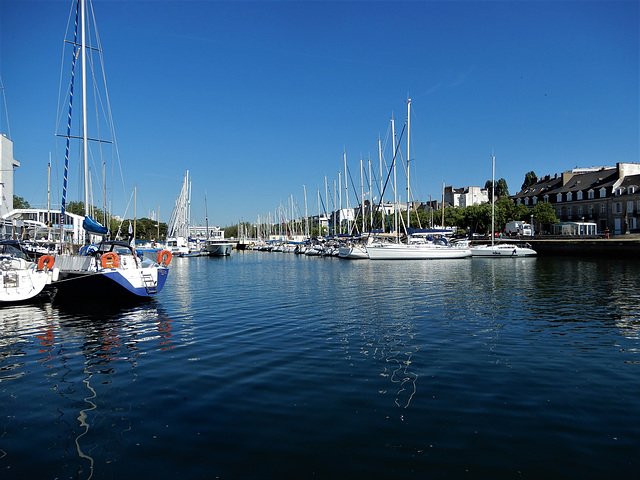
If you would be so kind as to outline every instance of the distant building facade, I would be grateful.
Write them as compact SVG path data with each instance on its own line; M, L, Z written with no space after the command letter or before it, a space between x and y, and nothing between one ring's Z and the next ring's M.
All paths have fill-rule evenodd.
M488 189L476 186L472 186L460 188L455 188L452 186L446 186L444 190L444 203L456 207L468 207L472 205L479 205L490 201Z
M615 167L602 167L578 168L558 174L544 176L534 184L511 197L515 202L532 208L539 202L546 202L553 205L556 215L561 222L587 221L596 223L600 233L608 229L613 234L620 234L640 232L640 164L632 163L617 163Z
M13 210L13 182L14 168L20 166L20 162L13 158L13 143L6 135L0 134L0 218Z

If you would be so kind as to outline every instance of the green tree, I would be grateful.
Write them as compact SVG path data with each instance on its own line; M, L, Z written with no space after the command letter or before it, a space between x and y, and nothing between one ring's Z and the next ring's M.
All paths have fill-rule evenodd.
M534 184L537 183L538 179L534 171L531 171L525 174L525 178L523 183L521 189L524 190Z
M26 209L30 208L30 203L25 200L21 197L14 195L13 198L13 208L16 209Z
M538 231L542 230L541 226L546 226L550 231L550 226L554 224L559 222L552 204L545 202L538 202L531 211L533 215L534 221L538 226Z
M509 194L508 186L506 181L504 178L500 178L499 180L495 182L495 195L497 200L505 196L508 196ZM484 188L487 189L490 203L492 200L492 180L487 180Z

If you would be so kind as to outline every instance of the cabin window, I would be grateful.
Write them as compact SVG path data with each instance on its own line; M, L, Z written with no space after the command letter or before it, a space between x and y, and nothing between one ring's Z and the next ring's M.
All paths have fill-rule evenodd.
M583 200L583 193L582 191L578 191L576 197L577 195L577 200Z
M588 191L588 199L594 199L595 197L595 193L593 189L592 189Z

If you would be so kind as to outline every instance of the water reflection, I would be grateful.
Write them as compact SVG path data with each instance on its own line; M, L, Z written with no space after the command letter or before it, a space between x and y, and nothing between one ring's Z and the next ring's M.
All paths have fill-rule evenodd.
M128 416L136 402L127 388L138 378L135 371L139 367L141 355L164 352L174 348L172 321L166 311L152 300L136 306L121 308L103 306L94 310L86 306L61 306L47 302L0 308L0 380L3 408L7 411L2 440L9 447L0 452L4 463L17 473L25 469L24 477L36 478L35 470L60 477L91 479L98 462L103 467L116 460L128 443L125 433L133 428ZM24 465L18 458L25 451L49 452L41 457L37 465ZM26 437L27 426L43 425L50 434Z

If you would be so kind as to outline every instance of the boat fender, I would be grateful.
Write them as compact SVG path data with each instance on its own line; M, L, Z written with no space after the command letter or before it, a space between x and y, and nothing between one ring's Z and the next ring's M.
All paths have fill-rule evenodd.
M101 264L103 268L118 268L119 264L119 258L117 254L113 252L108 252L104 254L103 254L101 258Z
M160 264L164 264L165 266L169 265L172 259L172 253L169 251L165 250L161 250L158 254L156 263Z
M39 258L37 266L38 270L42 270L46 267L47 270L51 270L53 267L55 262L54 258L50 255L44 255Z

